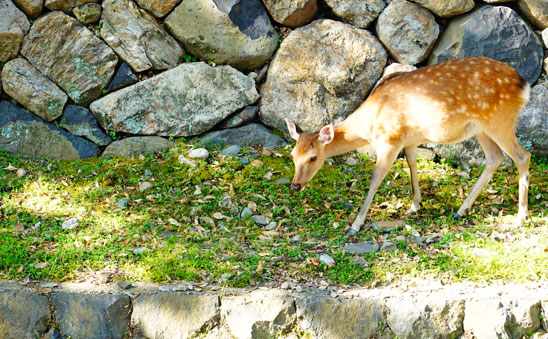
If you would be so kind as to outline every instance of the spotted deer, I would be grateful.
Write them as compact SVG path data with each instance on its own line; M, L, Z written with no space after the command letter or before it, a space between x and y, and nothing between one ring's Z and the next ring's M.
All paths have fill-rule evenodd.
M447 61L406 73L397 73L386 76L361 105L338 126L330 124L313 133L305 133L293 122L286 117L287 127L292 138L298 140L291 154L296 169L291 185L292 190L301 191L319 170L327 158L367 145L373 148L377 157L366 198L349 232L353 234L359 231L365 219L374 195L399 153L403 148L410 171L413 198L408 213L418 212L421 200L417 172L416 148L423 143L445 144L454 143L476 136L485 154L486 165L477 182L453 217L458 219L467 212L504 158L503 151L515 161L519 172L519 209L513 225L520 226L524 224L528 211L528 185L530 153L524 149L515 136L514 129L517 117L529 99L530 84L512 68L500 62L483 57Z

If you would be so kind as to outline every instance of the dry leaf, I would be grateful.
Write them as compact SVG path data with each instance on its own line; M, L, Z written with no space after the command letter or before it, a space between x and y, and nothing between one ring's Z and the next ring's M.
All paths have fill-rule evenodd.
M259 167L263 165L264 164L261 160L257 159L255 161L254 159L251 163L252 166L255 167Z
M226 216L219 212L215 212L213 215L213 219L214 218L218 220L225 219L229 220L230 218Z
M263 265L263 261L260 261L256 270L256 271L257 274L261 274L263 271L264 270Z
M172 218L171 218L167 220L169 221L168 222L172 225L179 227L181 227L181 224L176 220Z
M20 266L16 271L16 273L20 273L24 270L24 266Z

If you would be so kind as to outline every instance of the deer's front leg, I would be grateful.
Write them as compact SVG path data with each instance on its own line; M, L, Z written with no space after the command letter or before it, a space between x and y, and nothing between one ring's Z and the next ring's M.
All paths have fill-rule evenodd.
M377 161L371 178L369 190L366 199L361 208L359 214L353 223L351 228L348 232L349 235L357 234L365 220L369 208L375 194L382 181L385 177L388 171L395 160L401 148L388 144L384 144L377 148Z

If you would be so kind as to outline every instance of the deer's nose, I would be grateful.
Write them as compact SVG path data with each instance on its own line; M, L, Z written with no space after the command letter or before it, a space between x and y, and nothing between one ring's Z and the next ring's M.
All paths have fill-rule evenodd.
M301 185L299 184L293 184L292 182L291 186L292 190L296 191L300 191L301 189Z

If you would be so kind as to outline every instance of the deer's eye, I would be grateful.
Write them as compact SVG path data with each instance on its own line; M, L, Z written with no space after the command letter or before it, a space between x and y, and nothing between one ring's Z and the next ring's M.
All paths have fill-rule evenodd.
M317 160L317 157L316 156L312 156L310 159L310 162L313 162Z

